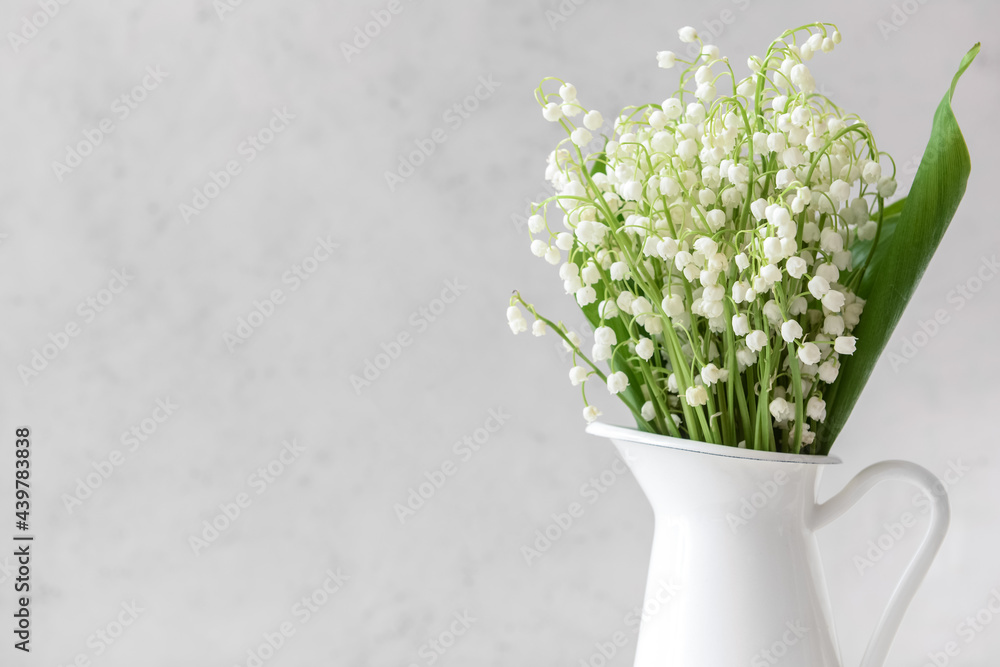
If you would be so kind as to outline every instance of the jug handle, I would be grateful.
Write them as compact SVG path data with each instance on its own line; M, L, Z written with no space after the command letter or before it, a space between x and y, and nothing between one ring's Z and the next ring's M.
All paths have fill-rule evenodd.
M878 483L888 480L903 480L921 489L931 499L932 507L929 530L891 596L887 607L874 632L859 667L882 667L906 611L925 576L943 541L950 521L950 506L944 486L936 476L924 468L912 462L892 460L873 464L860 472L837 494L824 503L815 505L811 524L814 530L824 527L842 515L855 504Z

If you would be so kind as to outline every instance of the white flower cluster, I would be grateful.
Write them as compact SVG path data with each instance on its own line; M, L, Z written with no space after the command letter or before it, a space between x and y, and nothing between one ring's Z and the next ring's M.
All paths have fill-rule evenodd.
M819 95L807 62L817 53L833 51L841 36L831 24L814 24L788 32L771 44L764 58L749 58L750 75L738 81L716 46L702 44L699 56L685 68L678 92L659 103L624 109L600 151L585 152L605 122L600 113L582 106L574 86L563 82L557 93L537 92L544 119L563 125L568 135L549 157L546 176L558 194L539 204L529 223L532 253L558 267L564 287L597 325L590 357L571 340L567 345L593 369L575 366L569 377L576 386L592 373L600 374L611 393L626 397L630 379L640 385L626 404L655 431L704 441L782 451L807 451L826 413L825 394L838 375L841 356L854 353L856 340L852 335L865 303L853 291L865 268L852 265L854 244L877 241L883 200L895 192L895 180L883 172L882 157L866 124ZM533 334L545 334L543 319L516 294L507 315L514 334L529 327L517 303L525 304L536 318ZM676 53L658 52L658 66L669 69L686 64ZM682 41L701 43L696 31L688 26L678 31ZM607 361L612 372L605 377L593 362ZM601 413L588 403L584 417L593 420Z

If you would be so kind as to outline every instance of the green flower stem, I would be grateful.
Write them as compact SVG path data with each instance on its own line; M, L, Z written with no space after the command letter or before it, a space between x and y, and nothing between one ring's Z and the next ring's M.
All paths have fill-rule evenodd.
M628 244L622 243L618 235L620 227L613 225L617 218L603 198L598 196L596 200L600 202L600 207L605 214L609 227L628 263L635 271L633 278L647 296L659 294L650 284L650 280L645 271L644 263L638 260L629 252ZM668 353L672 360L683 359L672 323L663 312L664 326L664 331L669 332L672 345L668 349ZM683 394L692 383L685 364L671 363L677 376L679 393ZM684 410L690 438L698 439L696 424L691 414L691 409L682 398L681 402ZM584 170L588 185L594 192L599 192L590 175ZM710 431L707 426L703 415L699 409L697 415L704 429L706 436ZM659 309L661 300L653 296L650 303L654 309ZM578 146L576 150L581 161L585 160Z
M801 447L802 427L804 415L804 399L802 391L800 369L798 359L795 354L790 353L788 356L790 370L794 387L796 419L795 420L795 429L793 441L793 453L797 454L800 453Z
M748 440L747 446L751 447L750 441L752 438L750 428L748 408L744 394L742 379L739 372L739 366L736 354L736 348L735 335L731 326L727 326L725 334L726 338L726 346L729 352L727 362L727 368L729 372L729 379L727 385L729 406L734 406L733 398L734 390L738 401L739 414L743 431L744 439ZM724 316L727 320L731 320L732 313L730 302L727 298L724 302L725 311Z
M645 265L630 254L627 244L621 242L619 235L619 227L614 224L618 217L610 209L603 197L597 197L596 201L600 201L600 207L603 211L609 223L609 227L617 242L618 246L626 257L627 263L635 269L633 278L647 296L656 294L649 284L649 277L645 275ZM689 436L697 440L697 431L695 423L690 414L690 408L682 399ZM669 331L675 344L676 336L671 323L664 312L664 332ZM594 183L590 174L583 170L588 185L595 193L600 191ZM679 345L674 345L674 350L668 350L669 356L673 359L681 359ZM654 298L651 303L654 309L659 308L659 299ZM585 160L578 146L576 150L581 161ZM641 405L639 411L633 409L633 413L638 415L641 421ZM678 368L684 364L672 364L676 374ZM678 386L681 393L682 391L679 378ZM689 383L685 381L685 390ZM703 422L704 417L699 414Z
M753 389L756 383L756 365L747 368L744 372L746 379L746 385L749 390L745 398L748 411L745 415L742 415L744 423L744 437L746 440L746 447L750 449L757 449L756 435L750 424L750 415L757 416L756 392ZM742 382L739 387L740 396L744 393Z
M708 425L708 421L705 416L705 412L702 408L702 406L694 406L696 411L697 416L702 429L704 441L713 444L721 444L715 440L716 431ZM709 406L713 403L710 395L709 400Z
M689 438L696 440L702 439L693 407L688 404L684 395L686 387L690 385L690 381L686 364L672 364L680 396L680 402ZM664 318L669 326L664 328L664 338L668 345L668 353L671 359L684 359L680 350L680 343L672 324L664 313ZM681 389L682 385L685 389Z
M718 394L718 402L719 408L718 412L713 414L717 419L721 433L721 444L732 446L736 446L735 433L735 426L730 418L729 402L727 400L727 395L728 387L725 391L720 387Z
M767 349L769 353L765 356L764 365L764 371L760 379L759 404L759 409L756 415L756 433L755 437L757 448L769 451L777 451L774 444L773 428L770 421L769 402L771 379L771 362L773 353L769 341Z
M717 420L711 417L721 411L717 408L714 395L715 393L711 388L706 386L707 400L706 411L708 414L708 419L704 422L709 428L713 436L713 444L725 444Z
M673 420L664 401L659 387L655 381L649 368L649 364L640 360L638 364L650 390L651 399L656 407L656 422L661 433L667 430L671 436L681 438L680 432Z
M531 305L524 301L518 292L514 292L513 302L514 298L530 310L535 317L545 323L550 329L554 331L592 368L595 373L603 382L607 383L607 377L582 351L578 346L574 344L562 330L562 329L550 320L539 314ZM641 416L641 406L635 406L624 396L620 397L640 424L645 422Z
M796 355L798 344L790 344L785 348L792 379L796 410L795 429L792 447L794 453L799 453L801 446L801 438L804 408L799 361ZM781 282L774 285L775 300L780 309L783 319L789 320L788 305Z

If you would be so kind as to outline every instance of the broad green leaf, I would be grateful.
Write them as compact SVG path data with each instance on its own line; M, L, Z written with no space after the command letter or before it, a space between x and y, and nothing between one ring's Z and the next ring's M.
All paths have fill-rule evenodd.
M885 206L883 213L882 229L879 236L879 247L878 256L872 260L869 270L874 270L880 256L884 255L884 251L888 244L888 240L894 232L896 223L902 211L906 199L905 197ZM862 267L873 249L874 241L863 241L859 240L853 242L851 249L853 257L852 262L854 267Z
M869 255L874 251L874 255L854 291L858 296L867 299L878 272L879 267L894 234L905 203L905 197L892 203L884 208L882 216L882 224L877 243L873 240L869 241L857 241L852 244L852 264L857 269L864 267Z
M952 98L959 79L980 51L977 43L965 56L934 116L930 138L908 196L890 234L881 238L864 284L871 289L860 322L854 333L859 340L854 356L842 356L842 368L828 401L828 417L817 433L823 453L828 452L849 416L953 216L964 194L971 169L971 162L966 144L951 107Z

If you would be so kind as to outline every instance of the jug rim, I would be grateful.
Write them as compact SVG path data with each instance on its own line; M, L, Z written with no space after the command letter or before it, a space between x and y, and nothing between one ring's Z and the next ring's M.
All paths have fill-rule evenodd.
M595 421L586 426L585 431L592 435L618 440L730 458L762 461L818 465L839 464L843 462L838 457L826 455L795 454L744 449L730 446L713 444L640 431L634 428L608 424L603 422Z

